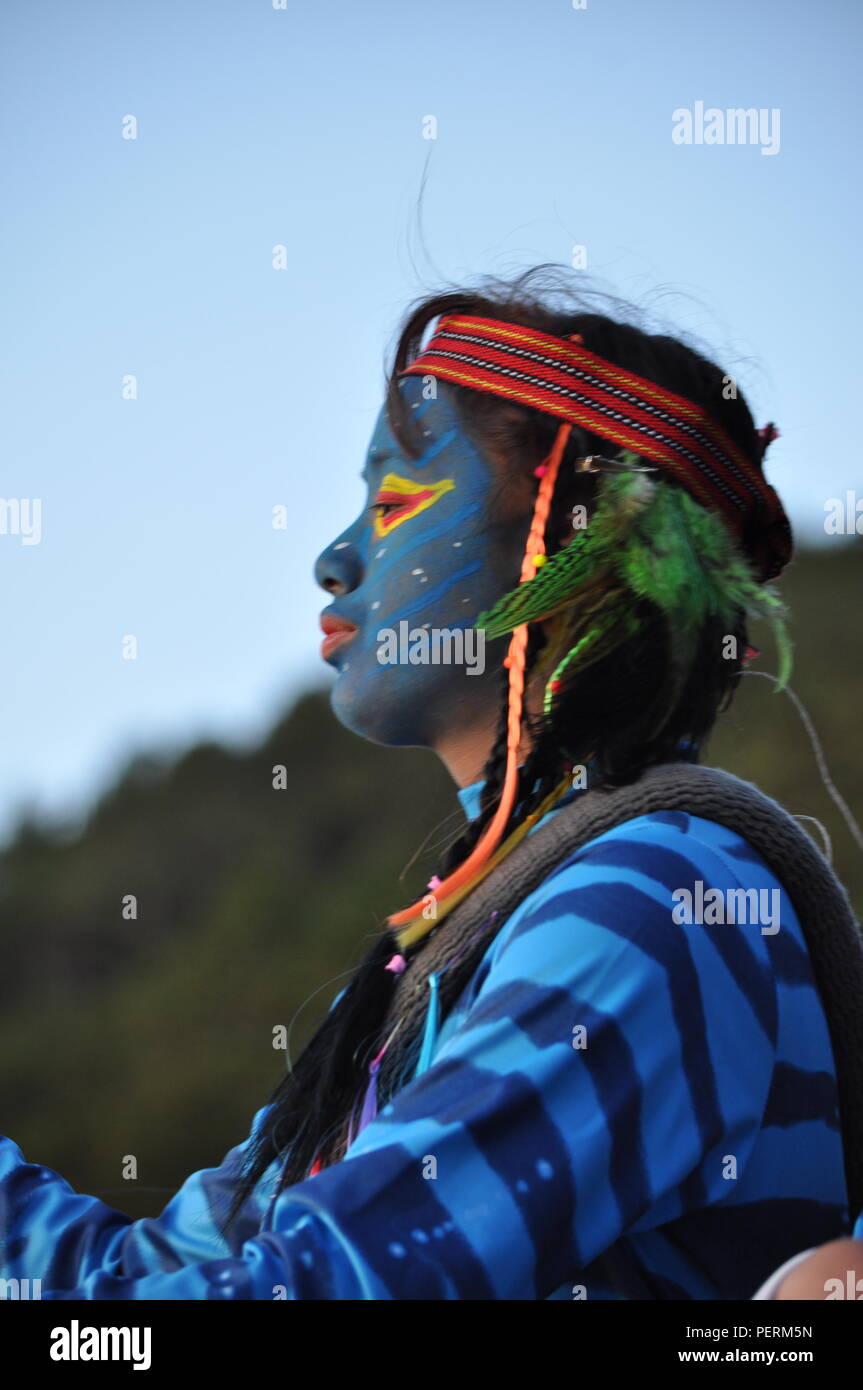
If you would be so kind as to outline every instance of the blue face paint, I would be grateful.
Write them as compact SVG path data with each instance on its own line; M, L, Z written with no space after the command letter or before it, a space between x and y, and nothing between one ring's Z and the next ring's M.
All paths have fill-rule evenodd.
M469 726L496 708L500 697L499 674L508 639L483 644L472 628L477 616L517 582L529 518L526 512L507 520L500 517L498 480L491 464L463 430L451 392L439 382L437 400L424 400L422 379L408 376L399 383L425 447L417 460L406 458L395 440L382 409L372 435L363 475L367 483L366 509L320 554L314 570L318 583L336 596L324 613L324 623L352 625L357 629L346 641L336 636L325 643L325 659L339 672L331 696L334 712L345 726L378 743L432 746L457 724Z

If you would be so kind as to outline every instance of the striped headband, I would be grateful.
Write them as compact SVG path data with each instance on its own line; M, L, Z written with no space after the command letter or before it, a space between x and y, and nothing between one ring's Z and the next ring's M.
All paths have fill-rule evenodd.
M449 314L441 316L429 343L400 375L424 374L512 400L550 414L654 461L669 472L701 504L719 512L754 560L763 583L778 575L792 556L791 528L779 497L760 472L702 407L602 358L571 341L529 328L477 316ZM763 436L768 442L773 436L769 426Z

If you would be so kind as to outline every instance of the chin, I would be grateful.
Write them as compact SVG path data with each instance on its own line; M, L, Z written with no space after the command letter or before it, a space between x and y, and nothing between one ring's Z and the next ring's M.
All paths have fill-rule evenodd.
M450 667L400 667L380 669L364 679L353 668L340 673L330 691L330 703L334 714L343 726L364 739L385 746L435 747L443 731L462 721L470 722L480 700L489 693L484 677L471 677Z
M386 746L428 746L428 740L422 736L418 727L419 721L411 717L410 711L399 707L388 699L360 698L355 690L346 689L342 680L337 680L330 693L330 702L333 713L340 723L351 732L371 742Z

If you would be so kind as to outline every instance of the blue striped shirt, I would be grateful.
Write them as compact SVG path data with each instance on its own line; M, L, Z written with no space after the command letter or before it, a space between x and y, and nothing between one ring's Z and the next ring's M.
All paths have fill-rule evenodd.
M565 859L505 922L436 1035L421 1069L361 1132L341 1162L273 1196L278 1166L265 1173L226 1244L219 1230L250 1140L268 1107L255 1113L250 1136L217 1166L191 1175L158 1218L133 1221L94 1198L77 1194L54 1171L27 1162L10 1139L0 1139L1 1274L7 1279L40 1279L43 1299L748 1299L775 1268L797 1252L847 1233L849 1225L832 1050L799 922L783 888L748 843L716 823L678 812L645 814L598 837ZM728 905L736 890L754 890L772 910L756 922L682 921L682 889ZM459 793L467 814L476 814L480 784Z

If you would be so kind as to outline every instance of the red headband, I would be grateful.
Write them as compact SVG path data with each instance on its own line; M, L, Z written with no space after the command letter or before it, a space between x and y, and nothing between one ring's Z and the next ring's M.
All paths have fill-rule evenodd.
M401 374L429 374L459 385L508 398L555 416L650 459L666 469L702 504L720 512L734 533L745 543L765 582L779 574L793 554L790 524L777 494L756 467L703 408L592 353L572 341L513 324L475 316L449 314L441 317L429 344Z

